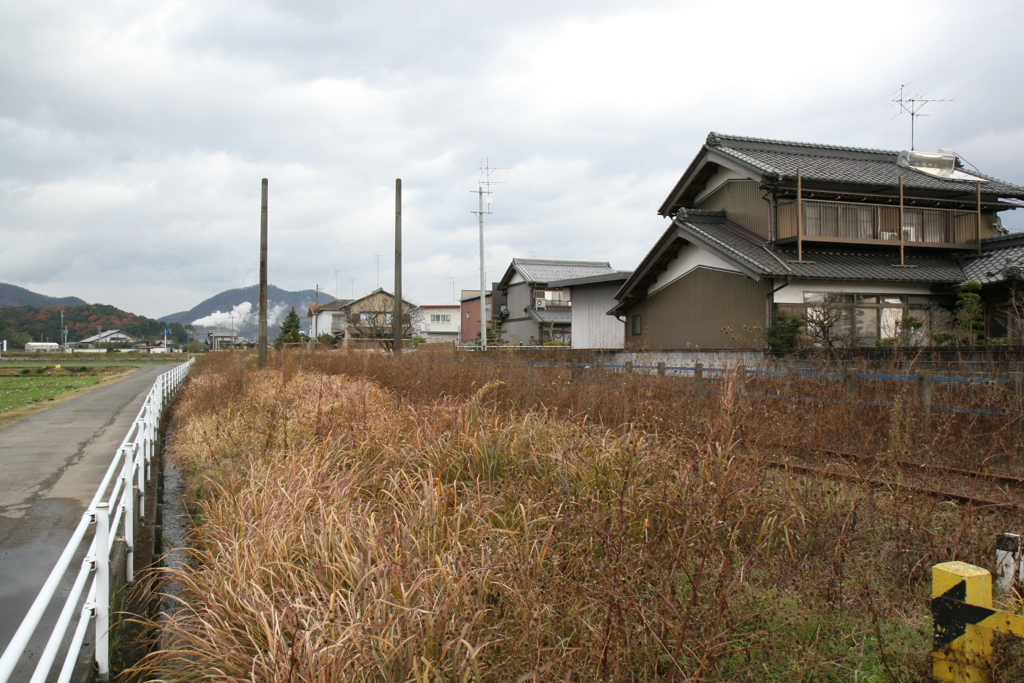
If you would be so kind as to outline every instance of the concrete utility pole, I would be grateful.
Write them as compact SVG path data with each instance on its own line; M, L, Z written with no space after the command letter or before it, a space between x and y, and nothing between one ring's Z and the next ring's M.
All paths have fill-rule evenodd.
M267 342L267 254L268 232L268 179L264 178L262 182L261 223L260 266L259 320L258 355L258 367L266 367L268 355Z
M478 186L479 209L477 213L479 226L479 254L480 296L480 321L481 329L480 333L481 343L480 350L487 351L487 328L485 275L483 217L484 213L483 200L484 191Z
M393 342L393 353L396 358L401 355L402 343L402 205L401 194L402 188L401 179L396 179L395 220L395 271L394 304L392 318Z

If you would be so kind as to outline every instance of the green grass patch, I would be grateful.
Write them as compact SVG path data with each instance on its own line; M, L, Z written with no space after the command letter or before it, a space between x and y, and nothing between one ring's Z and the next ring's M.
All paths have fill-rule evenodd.
M72 368L38 367L30 371L26 368L0 368L0 415L13 411L51 401L63 394L95 386L106 377L123 373L127 368L96 367L90 368L76 366Z

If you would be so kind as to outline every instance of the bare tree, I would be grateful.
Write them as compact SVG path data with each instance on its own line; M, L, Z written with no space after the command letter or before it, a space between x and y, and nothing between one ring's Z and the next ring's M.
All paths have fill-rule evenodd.
M807 335L812 344L827 348L832 348L841 345L851 345L854 339L852 309L844 304L840 293L829 293L824 296L823 300L807 307L805 318Z
M350 307L348 324L349 336L358 338L379 339L393 339L393 296L384 292L380 292L361 301L357 302ZM422 314L421 310L403 301L402 308L401 332L403 337L408 337L412 335L414 323L418 322Z

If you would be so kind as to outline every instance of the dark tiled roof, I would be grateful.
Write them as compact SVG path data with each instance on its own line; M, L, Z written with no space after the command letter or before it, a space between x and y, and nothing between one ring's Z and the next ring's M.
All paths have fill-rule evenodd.
M759 171L763 175L784 180L793 180L799 168L805 180L876 187L895 187L902 175L906 188L956 193L974 193L974 184L969 181L940 178L918 170L897 165L898 151L870 149L761 139L711 133L707 139L707 146ZM1024 187L972 172L987 181L982 186L983 194L1001 197L1024 198Z
M555 281L573 279L616 272L608 262L526 259L515 258L512 262L500 284L505 287L514 272L518 272L526 281L533 283L547 283Z
M520 273L527 280L533 282L549 282L555 280L562 280L615 272L607 262L571 261L554 260L514 259Z
M1024 275L1024 234L1019 233L986 240L981 256L972 253L965 253L960 259L965 278L985 284L989 284L1009 279L1021 279Z
M536 309L531 307L526 310L530 317L542 324L571 324L571 308Z
M953 284L963 281L963 272L957 260L950 255L934 254L908 253L905 260L910 268L900 267L898 251L864 249L843 245L807 245L803 251L803 262L796 263L797 252L795 247L772 247L760 236L730 221L717 212L687 210L680 213L674 223L682 238L703 244L734 262L742 270L761 277L791 277L803 279L829 279L857 281L922 282Z

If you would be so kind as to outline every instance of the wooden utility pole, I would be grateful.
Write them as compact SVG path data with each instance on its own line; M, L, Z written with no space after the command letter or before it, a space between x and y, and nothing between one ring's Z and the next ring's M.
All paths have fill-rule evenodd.
M267 340L267 254L268 232L268 179L264 178L262 182L261 224L260 263L259 321L258 354L258 367L266 367L268 355Z
M402 188L401 179L396 179L395 212L395 273L394 302L392 318L393 344L393 353L396 357L401 355L402 343L402 205L401 194Z

